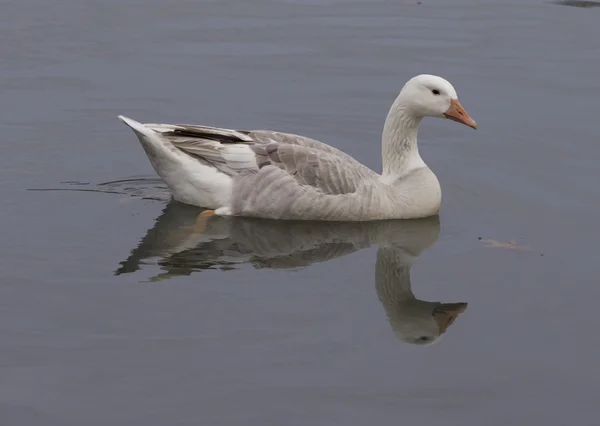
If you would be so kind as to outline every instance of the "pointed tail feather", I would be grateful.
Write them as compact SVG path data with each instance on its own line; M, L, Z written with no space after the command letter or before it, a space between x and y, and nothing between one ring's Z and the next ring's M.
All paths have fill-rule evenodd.
M176 161L180 166L184 156L187 157L187 154L182 153L180 150L173 146L171 142L160 134L145 124L140 123L125 116L119 115L118 118L131 129L136 135L156 172L165 180L163 169L171 167L166 165Z
M162 137L162 135L146 125L124 116L120 115L117 117L125 124L133 130L146 152L150 158L151 162L158 161L155 157L170 158L175 154L176 150L168 140Z
M126 117L120 114L118 117L120 121L121 121L133 130L136 134L145 136L150 137L156 135L154 131L148 127L130 118Z

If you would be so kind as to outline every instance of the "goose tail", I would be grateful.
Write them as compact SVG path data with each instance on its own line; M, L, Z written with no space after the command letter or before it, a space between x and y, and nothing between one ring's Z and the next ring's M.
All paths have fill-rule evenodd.
M148 127L132 119L122 115L118 115L119 120L125 124L129 127L139 136L152 137L152 136L156 137L157 133Z

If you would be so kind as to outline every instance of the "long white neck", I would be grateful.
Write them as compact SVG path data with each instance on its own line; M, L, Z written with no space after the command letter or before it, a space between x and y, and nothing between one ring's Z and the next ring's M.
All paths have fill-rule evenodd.
M382 181L388 184L392 184L405 174L417 168L426 166L419 154L417 143L418 128L422 117L417 117L410 113L399 96L391 107L385 122L382 137L382 162L383 168Z

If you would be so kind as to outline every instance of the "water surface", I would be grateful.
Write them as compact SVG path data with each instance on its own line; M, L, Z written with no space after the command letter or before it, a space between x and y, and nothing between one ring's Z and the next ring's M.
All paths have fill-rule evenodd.
M0 287L0 425L353 425L398 423L431 425L597 425L599 382L597 316L598 285L599 129L600 9L569 7L541 1L423 1L421 5L389 0L115 1L5 1L0 3L0 106L2 113ZM218 219L196 228L198 210L172 203L132 133L115 118L120 113L142 121L191 122L227 127L279 129L314 137L343 149L377 171L381 164L379 142L385 114L404 82L417 73L434 73L448 78L480 128L477 132L448 121L425 119L420 134L420 153L442 181L443 201L440 217L424 221L367 225L265 224L261 221ZM27 191L33 188L69 191Z

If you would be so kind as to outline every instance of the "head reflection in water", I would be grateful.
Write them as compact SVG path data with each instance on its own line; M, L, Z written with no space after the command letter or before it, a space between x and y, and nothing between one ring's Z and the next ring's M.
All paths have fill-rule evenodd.
M438 340L467 308L467 303L446 303L418 300L411 290L410 271L413 261L437 240L440 228L439 217L418 220L363 223L319 222L298 222L199 216L200 209L173 202L168 204L154 226L117 270L117 274L135 272L145 259L158 257L162 273L156 276L156 280L185 275L207 268L227 270L244 263L251 264L257 268L298 268L344 256L375 244L379 245L375 268L375 288L394 333L403 342L420 345L428 345Z
M425 242L423 233L415 233L411 239L406 239L403 246L391 245L378 248L375 277L377 294L385 310L392 328L397 338L407 343L422 345L428 345L435 342L443 335L458 316L466 310L468 303L446 303L418 300L414 295L411 288L410 271L413 260L427 247L423 244L418 244L417 240Z

